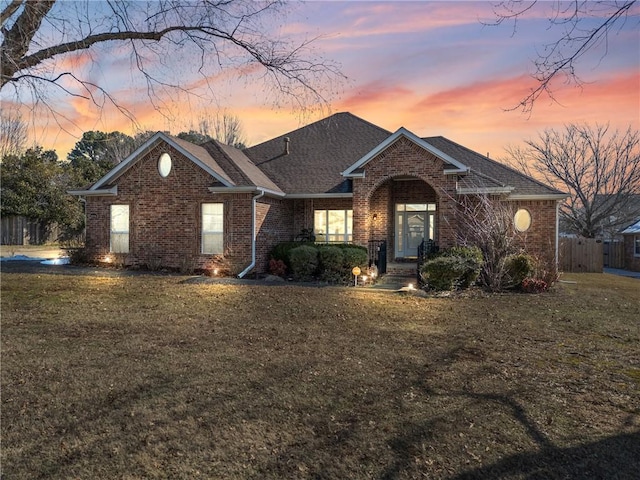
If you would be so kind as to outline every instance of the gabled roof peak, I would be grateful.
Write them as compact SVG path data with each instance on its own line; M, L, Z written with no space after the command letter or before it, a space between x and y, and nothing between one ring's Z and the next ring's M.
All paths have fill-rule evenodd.
M438 149L429 143L419 137L404 127L401 127L381 143L374 148L343 172L342 175L346 177L357 176L355 172L392 145L401 138L405 138L437 157L446 163L454 166L454 169L447 169L448 172L454 173L458 172L462 173L467 171L468 167L462 163Z

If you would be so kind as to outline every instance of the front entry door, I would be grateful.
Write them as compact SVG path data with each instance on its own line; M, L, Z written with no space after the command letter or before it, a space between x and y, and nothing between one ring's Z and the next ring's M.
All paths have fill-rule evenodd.
M418 247L424 239L434 239L434 216L435 204L396 204L395 255L396 258L406 258L417 257Z

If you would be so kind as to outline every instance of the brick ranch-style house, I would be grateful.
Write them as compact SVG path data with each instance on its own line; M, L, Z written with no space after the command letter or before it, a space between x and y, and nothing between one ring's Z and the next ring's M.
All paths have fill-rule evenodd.
M86 201L86 253L92 261L107 262L116 256L127 266L210 269L223 268L234 276L267 272L270 249L280 242L290 241L305 230L312 229L318 242L347 242L367 247L372 240L386 241L388 260L413 259L423 239L431 239L442 248L453 246L465 226L456 213L459 198L488 194L513 206L515 230L522 247L533 253L558 256L558 207L567 195L441 136L420 138L403 127L392 133L349 113L339 113L263 143L241 150L212 140L199 146L159 132L88 189L70 192Z

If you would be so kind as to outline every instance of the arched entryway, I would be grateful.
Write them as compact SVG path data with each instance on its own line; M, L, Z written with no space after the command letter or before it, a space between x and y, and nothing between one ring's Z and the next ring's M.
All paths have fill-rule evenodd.
M388 178L375 189L369 199L369 212L371 219L369 241L386 241L387 255L390 261L402 259L413 259L417 257L418 247L423 240L432 240L437 244L439 239L438 196L434 188L420 178L408 176Z

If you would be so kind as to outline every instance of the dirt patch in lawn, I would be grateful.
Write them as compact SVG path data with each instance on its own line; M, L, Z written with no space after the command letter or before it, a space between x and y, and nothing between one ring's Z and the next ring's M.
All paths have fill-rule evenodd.
M427 298L364 289L192 284L181 283L185 278L148 276L111 278L2 274L2 478L247 478L355 479L366 478L634 478L640 468L640 318L637 280L605 275L576 275L565 278L576 281L543 295L480 295L473 297Z

